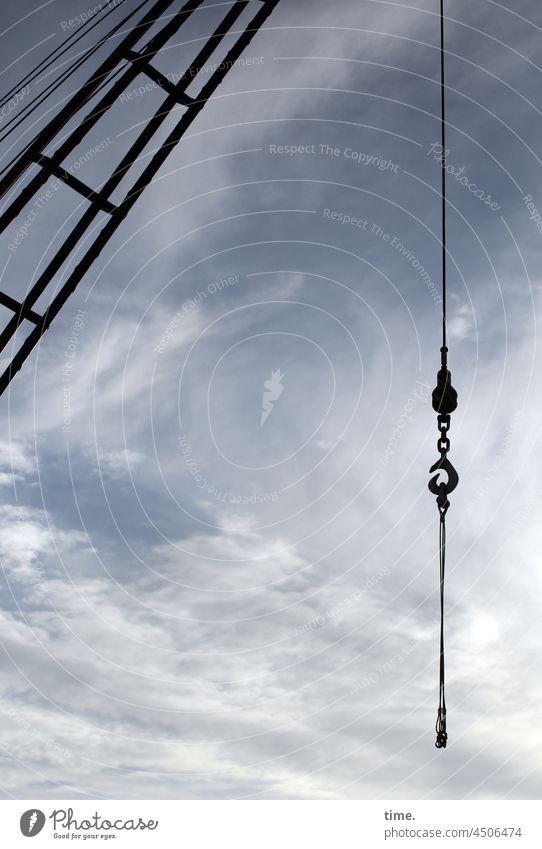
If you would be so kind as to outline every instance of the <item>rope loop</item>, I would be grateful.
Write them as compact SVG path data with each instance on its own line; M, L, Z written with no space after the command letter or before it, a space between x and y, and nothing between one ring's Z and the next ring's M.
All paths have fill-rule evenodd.
M446 708L441 708L439 707L435 730L437 736L435 745L437 749L446 748L448 736L446 729Z

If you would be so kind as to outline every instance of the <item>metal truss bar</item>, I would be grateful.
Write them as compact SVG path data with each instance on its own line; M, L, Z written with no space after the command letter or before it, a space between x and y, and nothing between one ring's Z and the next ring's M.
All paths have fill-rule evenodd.
M260 8L221 64L213 73L192 106L188 108L164 143L155 154L128 194L101 230L93 243L71 273L45 312L42 324L31 331L0 378L0 394L2 394L75 289L145 189L149 185L180 140L227 74L229 70L238 59L275 8L280 0L267 0ZM37 297L34 286L31 294L26 298L23 307L31 306ZM94 215L94 209L89 209L86 216ZM84 215L75 230L86 220Z
M177 90L184 91L195 78L201 69L210 58L217 47L248 5L250 0L236 0L235 4L225 17L219 26L211 36L195 58L191 65L176 85Z
M42 154L35 158L37 163L44 166L49 166L51 172L70 187L93 203L100 209L112 215L116 208L109 200L99 193L91 189L84 183L60 166L55 164L50 158Z
M169 94L174 94L181 105L189 106L194 102L192 98L177 90L176 84L172 83L166 76L162 74L145 60L143 56L130 50L126 57L132 62L139 63L138 70L146 75L160 87Z
M31 308L44 292L55 275L60 269L98 214L97 207L91 207L84 214L26 296L24 302L25 308ZM170 95L150 120L103 187L99 194L106 199L119 183L176 104L177 98ZM205 62L239 16L247 4L246 0L239 0L230 10L196 58L196 62ZM0 351L2 351L16 332L18 325L17 317L15 315L0 334ZM191 78L188 70L177 84L180 90L187 85Z
M11 310L23 319L26 319L39 326L43 321L43 317L35 312L27 308L22 304L8 295L7 293L0 291L0 304Z
M0 198L6 193L26 169L53 139L59 131L85 104L92 95L95 87L85 95L88 82L67 106L77 102L77 107L68 113L67 107L39 134L36 140L25 154L10 170L0 182ZM140 71L133 64L126 70L50 158L55 165L60 165L67 156L81 141L108 109L113 106L117 98L138 75ZM178 30L190 15L200 7L205 0L189 0L151 40L144 49L146 55L155 55ZM46 168L37 173L0 217L0 233L8 226L30 200L44 185L51 173ZM133 42L132 39L128 45L124 43L117 48L115 66L124 59ZM162 11L172 4L173 0L161 0ZM146 29L156 20L152 19ZM141 37L139 32L134 39Z
M168 97L151 118L142 132L117 167L109 181L105 185L101 193L108 195L114 190L130 167L134 164L140 154L179 100L179 94L183 93L194 78L191 74L192 65L183 75L177 84L173 93ZM206 62L237 20L248 3L247 0L238 0L228 12L198 54L194 61L201 64ZM195 105L197 99L193 98L191 107Z
M60 131L92 96L108 75L115 69L126 53L172 4L175 0L158 0L141 20L127 35L71 99L38 135L23 156L14 165L0 182L0 198L4 195L34 160L35 155L45 149Z

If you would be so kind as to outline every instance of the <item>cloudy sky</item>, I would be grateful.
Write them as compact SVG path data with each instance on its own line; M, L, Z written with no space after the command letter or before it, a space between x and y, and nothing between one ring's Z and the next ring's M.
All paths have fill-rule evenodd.
M439 128L439 69L437 1L283 0L119 230L0 402L1 576L0 794L3 798L436 799L540 798L541 784L540 463L538 447L541 413L537 335L540 294L542 121L541 74L542 7L534 0L447 0L448 162L468 180L449 179L450 365L461 402L452 420L452 459L462 478L448 515L447 627L449 747L434 749L438 647L438 516L426 483L436 455L436 422L429 400L439 362ZM2 92L81 24L69 20L95 6L87 0L22 0L1 7ZM21 298L87 204L65 186L56 189L16 245L23 216L2 237L2 289ZM86 182L99 188L163 97L140 76L64 164ZM155 61L164 73L181 74L231 3L205 3ZM3 144L4 163L87 77L94 58ZM102 33L137 4L128 0L94 34Z

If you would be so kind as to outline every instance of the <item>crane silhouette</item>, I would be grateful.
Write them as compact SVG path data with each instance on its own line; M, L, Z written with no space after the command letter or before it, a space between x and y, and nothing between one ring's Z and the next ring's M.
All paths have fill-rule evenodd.
M174 82L156 68L152 61L196 10L205 5L205 0L190 0L178 11L170 12L175 0L157 0L82 86L4 171L0 179L0 199L10 195L9 203L0 215L0 233L4 232L53 177L88 201L88 207L28 291L20 299L0 290L0 304L11 314L0 331L0 354L14 340L5 369L0 376L0 395L4 392L94 262L191 125L277 5L280 0L256 0L259 10L245 26L221 62L214 65L209 78L196 96L188 96L187 90L248 7L252 0L236 0L178 81ZM114 105L139 74L146 75L165 95L163 102L143 127L113 172L98 191L83 183L64 164L66 158ZM112 203L111 195L134 166L173 109L182 107L182 116L119 203ZM106 213L108 218L42 313L34 309L38 300L53 288L100 213ZM75 119L76 125L49 156L44 151L56 141L62 129ZM139 44L142 39L163 17L165 21L145 44ZM79 113L96 98L88 113L79 119ZM35 172L24 185L24 177L31 168Z

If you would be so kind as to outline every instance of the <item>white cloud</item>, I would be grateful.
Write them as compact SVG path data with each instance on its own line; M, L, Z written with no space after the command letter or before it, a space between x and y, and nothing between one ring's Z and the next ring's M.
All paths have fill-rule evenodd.
M450 363L461 400L452 428L452 453L462 479L449 512L447 607L450 743L445 758L435 756L433 730L436 709L438 581L436 508L426 486L438 431L429 402L413 395L420 381L432 381L438 367L439 311L407 262L376 236L313 216L268 210L334 208L387 225L438 277L437 198L408 177L353 166L342 157L271 160L264 150L269 141L334 142L394 156L432 186L438 180L422 144L434 141L438 90L431 81L341 57L385 63L437 78L433 15L384 3L348 3L341 4L279 4L276 29L260 35L267 64L231 79L172 158L170 167L135 209L115 243L97 264L70 380L62 383L73 312L63 313L45 338L38 355L14 381L8 414L15 441L0 443L0 484L19 486L17 504L0 509L3 585L0 636L7 659L0 701L0 740L9 759L9 792L20 798L57 798L61 795L136 798L540 798L537 720L541 689L533 674L542 640L536 590L540 588L537 459L540 406L537 396L536 330L523 268L501 222L451 195L488 248L501 285L502 300L481 246L458 218L451 245L468 289L451 276ZM454 121L507 164L518 150L484 114L456 95ZM463 149L473 168L494 181L513 233L523 234L530 221L501 173L475 145ZM288 388L264 430L259 426L262 380L288 361ZM155 351L177 312L211 281L239 272L241 281L184 312L160 354ZM206 486L199 487L179 449L179 409ZM218 369L232 346L267 339L224 368ZM531 132L524 104L514 100L510 123ZM465 56L482 49L476 37L460 30ZM536 268L538 243L529 241L522 253L528 268ZM333 61L271 60L293 54L333 57ZM471 80L456 58L456 86ZM495 91L486 79L479 94L494 103ZM397 131L422 145L397 142ZM539 179L531 161L528 185ZM264 300L289 302L264 309ZM506 34L520 48L523 36ZM256 94L232 95L254 86Z

